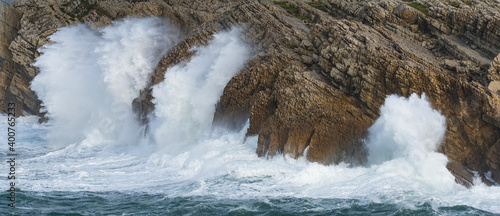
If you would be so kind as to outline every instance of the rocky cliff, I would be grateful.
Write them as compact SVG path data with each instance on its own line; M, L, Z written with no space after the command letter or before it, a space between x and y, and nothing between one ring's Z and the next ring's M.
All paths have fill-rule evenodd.
M163 16L182 29L182 41L164 56L151 79L151 83L133 103L139 119L147 124L147 114L154 110L150 87L162 81L166 68L192 56L191 47L208 43L214 33L238 24L244 28L244 39L254 46L255 55L243 70L228 83L217 107L214 123L239 129L249 117L251 123L247 135L258 135L257 155L268 157L289 154L296 158L304 154L304 149L308 147L307 160L330 164L345 161L355 164L363 164L367 157L361 140L366 137L367 129L379 117L379 109L388 94L408 96L413 93L426 94L435 108L448 118L446 136L439 151L447 155L450 160L448 167L461 183L468 185L472 183L473 171L477 171L486 183L500 182L500 4L493 0L453 1L427 0L408 1L392 0L343 1L337 0L303 1L279 1L255 0L237 1L149 0L145 1L89 0L70 1L58 0L44 1L18 0L12 9L16 15L4 21L17 28L2 28L3 33L12 37L2 37L2 46L8 44L8 49L2 49L2 71L0 76L2 112L7 99L23 104L24 113L39 114L40 102L29 88L29 82L38 72L31 64L38 54L37 49L48 42L47 37L60 27L82 22L98 27L110 24L111 20L129 16Z

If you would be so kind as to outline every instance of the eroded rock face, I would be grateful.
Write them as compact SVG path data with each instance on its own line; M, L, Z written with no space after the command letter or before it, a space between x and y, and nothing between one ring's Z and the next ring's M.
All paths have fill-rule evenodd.
M475 170L481 173L491 172L494 179L498 181L498 169L491 165L497 161L495 144L500 137L499 128L498 101L487 87L490 81L487 77L487 63L491 62L491 56L477 46L466 45L469 39L453 34L453 30L461 21L450 21L449 26L440 18L428 17L400 2L396 4L386 4L379 7L368 4L360 7L376 7L376 11L365 9L366 13L354 14L347 10L348 14L364 18L364 23L332 18L313 10L302 13L315 15L320 21L307 25L310 29L300 33L290 34L285 31L279 31L286 41L281 43L293 49L291 53L285 48L279 52L267 51L268 60L256 58L260 63L250 62L256 67L249 67L229 83L222 98L216 116L241 116L241 110L250 109L250 127L247 135L259 135L257 153L262 156L273 156L280 153L298 157L308 145L307 159L327 164L342 161L363 162L364 149L358 140L366 135L366 130L378 116L378 111L386 95L393 94L408 96L412 93L426 93L433 105L447 117L447 133L440 151L447 155L454 166L450 166L461 183L472 182L472 176L467 170ZM499 34L475 34L468 32L471 37L495 37ZM446 27L428 29L431 22L438 22ZM492 40L488 47L498 51L498 41ZM308 9L307 5L296 2L296 7ZM355 7L351 4L335 6L349 8ZM332 5L332 13L341 14L347 11L337 12ZM491 31L497 32L498 27L489 26Z
M37 114L40 107L40 102L36 99L36 95L29 90L29 81L34 77L30 77L29 71L21 64L23 62L18 58L19 52L29 52L30 57L34 58L35 51L29 49L34 48L23 38L19 36L18 32L20 32L20 21L23 15L22 11L20 11L4 3L0 3L0 14L2 21L0 28L1 35L0 40L0 66L1 70L0 77L0 112L5 113L7 108L6 103L16 102L16 115L20 115L24 112L31 114ZM12 52L11 50L19 47L19 50ZM18 46L21 44L25 45L24 47Z
M498 95L500 95L500 53L492 62L489 71L489 78L491 81L488 86L489 90Z
M301 1L288 1L287 6L297 9L290 13L271 1L260 0L232 1L153 0L143 1L84 1L70 3L60 0L46 2L18 1L18 8L24 14L19 21L20 29L8 44L13 55L11 59L13 72L2 72L0 78L19 77L25 84L3 81L5 89L19 88L19 91L1 89L0 95L15 95L16 100L26 104L25 112L39 114L40 102L20 95L34 95L27 86L38 71L29 65L38 54L35 49L48 42L47 37L59 27L84 21L95 27L108 25L111 20L128 16L163 16L182 28L181 41L163 57L153 75L150 84L132 104L140 121L147 124L147 115L154 109L150 87L161 82L168 67L190 58L193 54L191 47L206 44L216 32L238 25L244 27L243 38L254 47L254 56L242 71L227 84L216 109L214 124L226 125L230 128L240 128L250 118L247 136L258 135L257 155L267 157L288 154L296 158L303 155L309 160L329 164L345 161L355 164L363 164L366 159L366 152L361 141L367 134L367 130L379 116L379 109L388 94L406 95L425 93L431 102L447 119L446 136L439 151L447 155L451 162L448 167L461 183L469 184L473 175L469 170L475 170L482 174L489 173L495 181L500 182L500 95L498 91L500 79L500 8L492 1L474 1L473 5L461 4L458 8L438 1L417 1L428 10L421 11L409 6L408 2L395 0L375 1L354 1L324 0L314 4Z

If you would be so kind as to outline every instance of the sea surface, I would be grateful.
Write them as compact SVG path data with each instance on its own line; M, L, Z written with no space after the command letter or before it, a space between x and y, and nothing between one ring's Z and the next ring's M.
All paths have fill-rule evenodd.
M75 144L62 149L52 149L45 138L51 126L36 124L36 117L18 118L18 154L17 159L16 200L15 209L8 206L8 181L5 177L2 182L4 190L0 193L3 198L0 215L500 215L500 190L499 186L489 187L479 183L470 189L448 182L453 187L443 186L439 183L426 181L416 174L405 173L404 165L389 163L367 167L351 167L346 164L326 166L306 161L302 158L296 159L278 157L268 160L255 155L256 138L244 139L244 132L226 134L206 140L179 154L141 152L142 147L138 148L131 146L122 149L112 148L91 148ZM8 173L8 167L3 163L1 169ZM8 157L2 152L3 159ZM0 122L5 125L6 120Z
M438 110L433 110L425 95L412 95L408 98L389 94L380 110L380 117L370 129L364 144L369 154L367 164L359 167L344 163L330 166L309 162L303 156L296 159L286 156L256 157L257 137L245 137L248 122L240 128L217 127L212 125L215 106L227 82L241 70L254 53L253 47L241 38L242 28L233 28L216 34L206 46L192 48L197 53L190 59L166 70L165 81L153 87L155 110L150 116L150 123L147 127L136 122L131 102L147 84L150 76L162 56L180 40L179 30L158 18L133 18L116 22L111 26L97 30L81 25L63 28L50 37L53 43L41 48L42 54L34 64L42 70L33 81L31 87L42 101L50 119L47 123L39 124L36 116L16 118L15 181L7 179L10 163L1 163L0 170L4 174L0 184L1 215L500 215L500 186L487 187L477 179L475 187L466 188L454 182L454 178L446 168L447 156L435 152L443 138L447 121ZM8 140L8 119L4 114L0 121L0 140ZM10 182L15 182L15 209L9 206ZM5 144L0 150L1 157L9 161L9 146Z

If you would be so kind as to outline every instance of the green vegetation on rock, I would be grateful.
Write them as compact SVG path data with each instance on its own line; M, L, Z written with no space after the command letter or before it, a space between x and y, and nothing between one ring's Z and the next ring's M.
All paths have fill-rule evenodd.
M460 5L460 3L452 2L454 3L448 3L445 5L456 7L454 8L458 8Z
M293 6L288 4L288 1L274 1L274 5L275 4L281 7L287 11L290 14L303 21L311 23L312 21L309 17L305 16L302 16L299 12L298 8L297 8Z
M408 5L418 10L424 14L427 15L428 13L428 8L421 4L415 3L409 3Z
M315 8L323 11L328 13L329 12L325 5L323 3L315 1L311 1L313 2L308 2L309 5Z

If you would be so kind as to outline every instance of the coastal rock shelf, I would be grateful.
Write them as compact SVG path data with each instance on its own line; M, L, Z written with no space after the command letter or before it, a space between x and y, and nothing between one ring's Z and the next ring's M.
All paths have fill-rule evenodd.
M231 1L155 0L136 1L96 0L67 1L63 0L39 1L19 0L11 6L4 4L0 9L1 15L0 110L5 114L7 101L14 101L22 107L18 115L32 114L42 116L41 102L28 86L39 70L31 64L40 54L38 49L51 41L47 38L59 28L83 22L94 28L110 25L112 21L126 17L160 16L181 28L181 41L166 53L160 61L149 84L133 102L137 117L143 124L149 124L148 116L154 109L151 92L153 86L162 82L166 68L193 57L192 47L208 44L213 34L237 25L242 27L243 40L253 45L253 56L239 74L232 78L225 88L216 109L214 123L240 130L249 118L251 123L246 136L258 135L257 155L268 158L288 154L295 158L305 156L308 160L328 165L346 162L357 165L366 163L367 153L363 141L367 136L367 130L380 115L379 110L388 94L395 94L407 97L414 93L426 95L433 107L446 117L446 134L438 151L445 154L451 162L447 166L461 184L471 185L476 171L486 184L500 183L500 5L493 0L453 1L420 0L416 1L384 0L352 1L327 0L313 1L279 1L257 0Z

